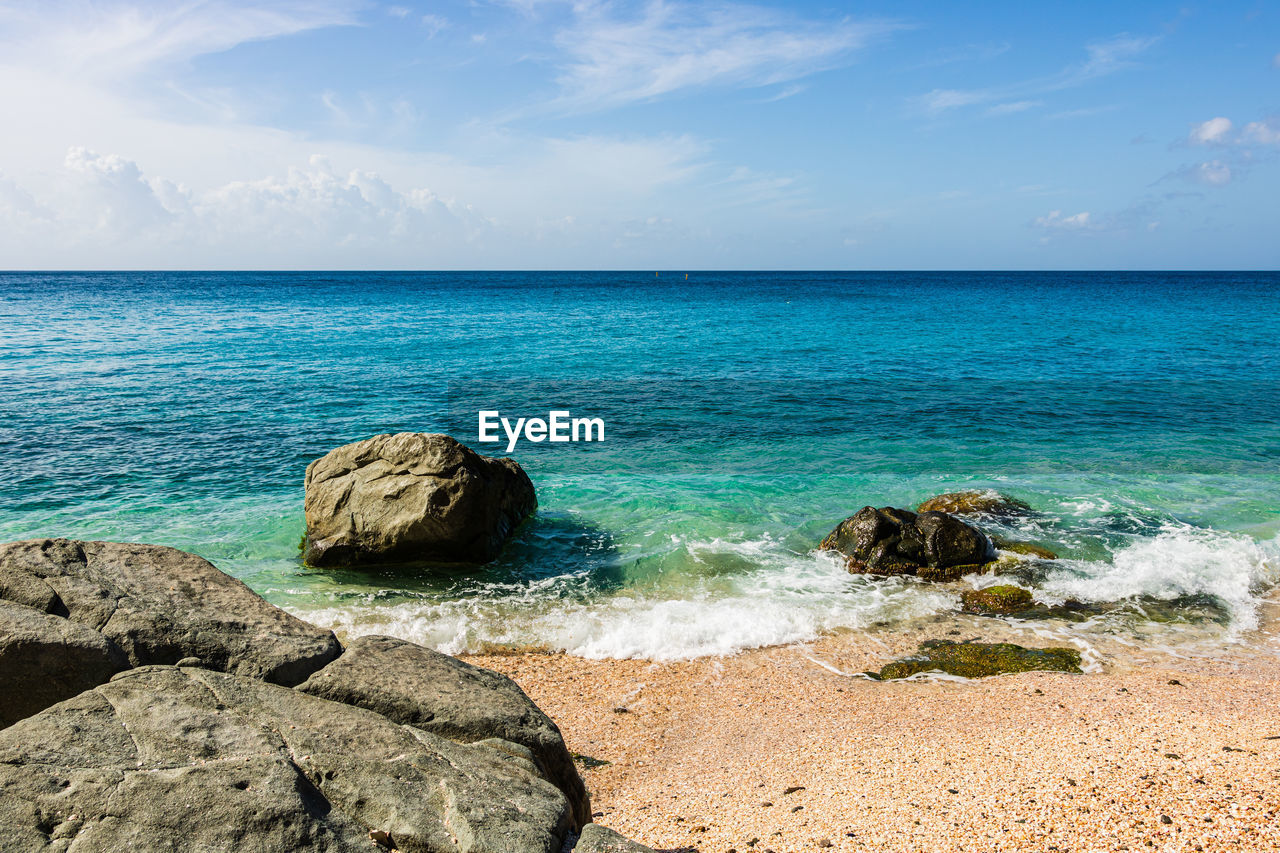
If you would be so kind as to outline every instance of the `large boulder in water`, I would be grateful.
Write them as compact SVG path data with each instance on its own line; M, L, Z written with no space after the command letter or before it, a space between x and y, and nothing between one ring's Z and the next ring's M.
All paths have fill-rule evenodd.
M978 529L946 513L934 512L915 513L905 510L887 507L878 509L868 506L841 522L821 543L820 549L837 552L845 557L846 565L850 572L889 575L914 575L927 580L950 580L979 569L996 558L993 542Z
M406 641L384 636L365 636L350 642L342 656L313 675L297 689L316 696L369 709L397 723L408 725L466 744L496 738L528 748L542 775L563 791L572 806L575 829L592 821L589 797L559 730L511 678Z
M150 664L173 664L185 658L199 658L206 667L288 685L297 684L338 655L341 648L332 632L304 622L261 599L242 583L197 556L162 546L50 539L0 544L0 686L1 726L106 680L119 669Z
M483 457L445 434L402 433L378 436L334 449L308 466L305 477L306 536L303 559L312 566L351 566L397 563L486 563L496 558L515 528L537 508L533 484L514 460Z
M917 512L943 512L955 515L986 516L1001 518L1028 515L1032 512L1031 507L1023 502L1000 494L994 491L962 491L935 496L921 503L917 508Z
M0 849L7 851L48 850L273 853L369 853L380 849L452 853L559 853L570 833L571 809L562 792L539 776L519 746L498 741L472 745L459 744L412 726L399 725L373 712L256 680L188 667L142 667L0 731Z

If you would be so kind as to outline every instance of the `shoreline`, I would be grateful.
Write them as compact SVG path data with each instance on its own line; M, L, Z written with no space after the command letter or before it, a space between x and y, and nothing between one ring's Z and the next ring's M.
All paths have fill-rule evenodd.
M811 642L686 661L590 660L553 652L461 656L465 660L509 675L558 723L592 794L597 821L656 849L730 852L838 850L1175 850L1276 849L1280 843L1280 601L1271 595L1249 645L1234 644L1213 655L1188 657L1162 652L1109 656L1100 671L1076 675L1034 672L969 681L945 679L877 683L854 675L890 650L868 647L865 635L838 635ZM919 637L885 636L887 646L907 647Z

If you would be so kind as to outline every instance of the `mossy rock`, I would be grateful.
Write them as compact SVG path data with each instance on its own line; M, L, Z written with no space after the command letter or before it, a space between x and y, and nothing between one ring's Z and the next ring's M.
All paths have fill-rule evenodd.
M990 536L999 550L1021 555L1034 557L1047 560L1055 560L1059 558L1057 553L1046 547L1035 543L1009 540L996 536Z
M997 585L981 589L972 589L964 591L961 596L962 608L965 612L981 615L1011 615L1025 611L1034 606L1032 594L1028 590L1012 585Z
M965 678L981 678L1000 674L1036 671L1082 672L1080 652L1074 649L1058 647L1044 648L1028 648L1008 643L958 643L941 639L922 643L919 653L888 664L877 673L868 673L882 680L899 679L924 672L937 671Z
M984 515L1002 517L1031 515L1033 510L1027 503L994 492L962 491L937 496L926 500L917 507L918 512L936 511L956 515Z

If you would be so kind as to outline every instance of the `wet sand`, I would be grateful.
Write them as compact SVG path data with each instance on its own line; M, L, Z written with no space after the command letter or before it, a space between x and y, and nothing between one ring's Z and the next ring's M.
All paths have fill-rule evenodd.
M1280 645L1276 644L1277 608L1271 605L1260 630L1218 654L1188 658L1113 646L1087 674L1030 673L971 681L872 682L855 674L913 650L920 637L887 632L830 637L814 643L686 662L594 661L554 654L468 656L468 660L510 675L558 722L592 792L597 821L658 849L732 853L838 850L932 851L937 850L1280 850ZM987 625L986 639L1008 639L1003 621L940 623L930 633L943 636Z

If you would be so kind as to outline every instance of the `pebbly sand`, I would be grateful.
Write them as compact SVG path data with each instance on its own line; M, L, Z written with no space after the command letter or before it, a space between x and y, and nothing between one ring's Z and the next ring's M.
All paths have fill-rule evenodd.
M597 821L658 849L734 853L840 850L912 851L1279 850L1280 837L1280 604L1268 604L1261 629L1223 651L1193 656L1149 653L1117 643L1086 675L1031 673L971 681L874 682L853 675L911 650L925 636L965 635L1051 646L998 620L943 622L915 636L847 634L811 643L686 662L594 661L556 654L469 655L468 660L509 674L558 722L592 792Z

